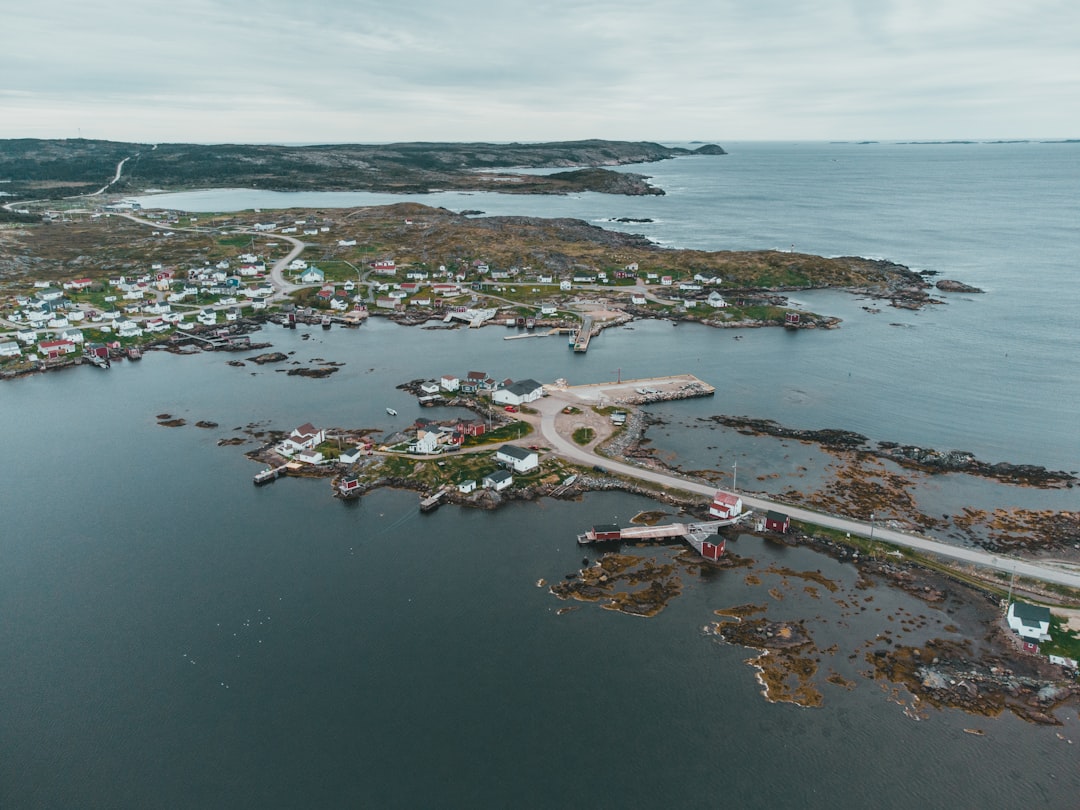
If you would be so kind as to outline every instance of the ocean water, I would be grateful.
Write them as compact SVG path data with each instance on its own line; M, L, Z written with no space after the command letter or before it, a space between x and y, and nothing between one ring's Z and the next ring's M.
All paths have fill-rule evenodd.
M741 482L785 462L766 441L741 445L698 420L716 412L765 416L799 427L846 427L882 439L967 448L981 457L1075 469L1078 459L1075 289L1076 160L1070 146L1034 145L957 146L738 144L727 157L678 160L646 167L670 194L649 199L471 197L463 207L540 215L651 216L650 237L692 247L787 247L819 253L878 255L984 287L984 296L952 296L931 311L866 313L857 299L830 291L801 295L815 310L842 315L844 328L826 333L749 330L739 342L723 331L645 321L605 333L580 357L558 339L503 341L503 329L425 332L374 319L357 330L264 330L275 349L347 364L326 381L289 378L270 367L229 368L226 356L150 354L140 363L38 376L0 385L0 430L5 438L3 529L0 533L0 807L648 807L1020 806L1073 807L1080 784L1074 742L1080 734L1075 708L1062 712L1059 730L932 709L913 720L864 671L862 640L898 626L890 617L926 614L929 626L904 636L918 645L950 621L977 635L951 599L939 614L908 596L878 588L868 608L836 622L829 602L770 578L755 587L740 570L683 576L684 593L652 620L585 606L569 614L536 580L557 581L596 554L575 546L575 533L597 521L624 521L653 502L624 494L592 494L576 502L544 501L485 512L447 508L420 516L413 492L378 491L351 505L332 499L327 481L286 479L255 489L245 448L216 445L250 424L286 430L301 423L390 430L425 412L393 387L407 379L481 367L498 376L587 381L689 370L719 386L715 398L665 405L659 445L694 464L722 467L737 449ZM765 702L744 649L720 644L702 632L718 608L768 602L770 619L806 619L823 653L821 666L855 683L852 691L824 683L821 709ZM825 575L853 594L854 571L806 549L777 547L745 536L731 546L761 571L772 563ZM958 494L927 487L930 501L986 496L978 485L957 484ZM185 428L158 427L161 412L185 418ZM665 549L630 551L664 558Z

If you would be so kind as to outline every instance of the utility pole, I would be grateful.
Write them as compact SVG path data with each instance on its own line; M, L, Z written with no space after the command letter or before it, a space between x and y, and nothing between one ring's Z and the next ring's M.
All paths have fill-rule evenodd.
M876 556L875 554L874 537L874 530L875 514L871 512L870 517L870 534L869 538L870 542L870 551L872 556Z
M732 488L733 492L737 491L737 461L733 465L733 479Z

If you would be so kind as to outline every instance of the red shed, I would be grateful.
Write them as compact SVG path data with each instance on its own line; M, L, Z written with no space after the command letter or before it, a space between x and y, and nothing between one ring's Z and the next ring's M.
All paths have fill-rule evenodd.
M714 544L708 541L703 541L702 545L701 554L704 558L716 561L725 553L726 540L721 540L719 544Z
M786 533L790 527L790 518L785 514L774 511L768 511L765 518L765 529L782 533Z
M615 524L602 524L593 527L593 531L596 541L612 541L621 539L621 529Z

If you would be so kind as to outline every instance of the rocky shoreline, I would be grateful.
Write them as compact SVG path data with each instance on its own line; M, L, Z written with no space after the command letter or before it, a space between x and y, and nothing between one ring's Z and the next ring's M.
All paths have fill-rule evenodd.
M702 419L733 428L746 435L765 435L817 444L823 447L856 451L894 462L904 467L930 473L964 473L1015 485L1045 488L1071 488L1078 480L1074 473L1048 470L1042 466L1004 462L992 463L981 461L972 454L961 450L944 451L880 440L874 447L869 446L867 437L854 432L838 429L809 430L786 427L772 420L739 416L715 415Z

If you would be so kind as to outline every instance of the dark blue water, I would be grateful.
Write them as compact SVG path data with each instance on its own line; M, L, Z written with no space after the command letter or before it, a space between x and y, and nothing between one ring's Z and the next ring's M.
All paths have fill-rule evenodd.
M769 416L793 425L849 427L882 438L961 446L989 458L1061 465L1077 458L1075 339L1065 312L1076 299L1065 257L1077 247L1048 195L1069 153L1031 146L1054 165L1039 173L985 152L924 148L864 146L748 146L757 159L680 160L648 167L671 193L656 200L607 200L592 194L566 205L603 204L611 216L635 215L634 205L667 212L656 232L696 234L694 245L729 239L829 253L870 253L937 269L991 290L924 313L863 314L857 301L827 292L807 297L817 309L846 317L836 332L749 331L741 342L722 332L647 322L603 334L583 357L569 353L562 339L503 342L501 329L424 332L375 321L353 331L266 332L278 350L347 363L327 381L289 378L266 367L228 368L222 355L150 355L140 363L39 376L0 386L0 429L5 437L3 527L0 531L0 807L549 807L554 805L732 807L1073 806L1080 781L1074 748L1048 728L932 710L914 721L862 672L862 640L898 625L888 615L927 615L928 628L906 636L917 645L953 620L973 635L981 631L899 593L877 590L872 608L838 621L834 604L790 587L781 601L767 595L778 579L748 584L743 570L683 577L684 593L655 619L633 618L587 605L567 615L536 580L557 581L582 563L575 533L599 520L624 520L652 502L623 494L591 495L579 502L516 504L492 513L445 508L421 517L414 493L379 491L350 506L333 500L326 481L283 480L256 490L242 448L216 443L252 422L283 430L304 423L389 430L421 412L393 386L406 379L482 367L496 376L587 381L679 371L696 372L720 388L715 398L671 405L670 446L718 465L720 434L695 427L697 416L721 412ZM855 682L853 691L821 683L826 705L817 710L764 702L743 649L720 645L701 633L719 607L768 602L770 619L805 619L823 651L821 666ZM1028 196L1012 203L1026 224L994 239L1000 216L971 236L917 211L940 203L924 185L936 177L940 194L995 200L1027 184ZM823 573L854 594L853 571L804 549L783 549L745 537L732 544L759 572L771 563ZM853 201L859 176L882 178L862 210ZM159 428L154 415L167 412L189 420L186 428ZM1060 734L1075 741L1080 723L1070 709ZM850 164L844 184L822 185L820 178ZM562 202L513 200L550 214ZM779 466L784 453L769 449L763 463ZM705 207L693 173L712 189ZM213 431L193 427L200 418L220 423ZM748 213L754 185L765 199Z

